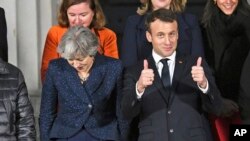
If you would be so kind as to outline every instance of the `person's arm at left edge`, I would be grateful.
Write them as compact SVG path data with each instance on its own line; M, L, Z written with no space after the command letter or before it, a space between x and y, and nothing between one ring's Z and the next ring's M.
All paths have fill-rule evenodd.
M17 138L18 140L35 141L36 139L35 121L34 116L34 111L29 99L28 94L27 88L24 79L23 74L20 72L19 71L18 78L18 91L17 89L18 94L17 107L17 120L15 124L16 124Z
M119 75L117 79L116 86L116 90L115 90L117 94L116 107L116 112L118 123L118 127L121 139L121 141L128 141L129 125L129 121L125 119L125 118L122 112L121 108L122 92L122 65L119 65L119 69L115 70L118 71L119 71Z

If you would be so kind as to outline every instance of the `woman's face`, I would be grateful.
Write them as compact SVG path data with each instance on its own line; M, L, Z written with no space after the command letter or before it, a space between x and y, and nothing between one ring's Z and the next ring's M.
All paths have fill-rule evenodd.
M240 0L215 0L216 3L218 7L223 13L227 15L231 15L235 10L238 4L238 1Z
M90 7L89 3L87 2L82 2L82 3L70 6L67 10L67 14L70 26L70 27L74 26L79 25L86 27L89 27L93 19L95 13L94 12Z
M153 10L156 10L160 8L164 8L169 9L170 8L170 4L172 0L151 0L153 8Z
M88 72L92 66L92 65L94 61L94 57L88 56L84 58L82 57L76 57L73 59L69 59L67 60L69 64L73 67L79 72Z

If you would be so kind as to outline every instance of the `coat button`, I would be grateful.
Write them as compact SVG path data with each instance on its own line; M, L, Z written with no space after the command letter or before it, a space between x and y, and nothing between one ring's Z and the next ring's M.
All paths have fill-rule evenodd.
M168 114L171 114L172 113L170 109L168 112Z
M131 105L134 106L136 102L134 100Z
M92 105L90 104L88 104L88 108L92 108Z
M214 100L214 96L212 95L211 94L211 99Z
M172 129L170 129L169 132L172 133L175 131Z

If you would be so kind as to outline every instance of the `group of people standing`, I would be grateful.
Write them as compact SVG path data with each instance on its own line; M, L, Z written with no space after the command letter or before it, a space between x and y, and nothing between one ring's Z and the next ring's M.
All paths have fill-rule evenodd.
M105 17L98 0L62 0L58 16L58 25L51 27L47 35L42 59L41 76L43 85L39 123L41 141L77 141L81 140L88 141L208 141L229 141L229 124L250 124L250 91L248 74L250 67L250 25L250 7L246 0L207 0L201 24L194 15L185 12L186 0L141 0L142 5L137 10L137 15L130 16L127 20L121 47L121 52L118 52L116 34L111 30L105 27ZM0 72L1 78L6 76Z

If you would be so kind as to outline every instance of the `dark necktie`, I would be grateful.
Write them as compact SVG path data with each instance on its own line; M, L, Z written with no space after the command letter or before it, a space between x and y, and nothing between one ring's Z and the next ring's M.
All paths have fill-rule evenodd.
M167 59L161 59L162 64L163 62L163 67L161 77L161 79L165 88L167 88L169 91L169 89L171 85L170 76L168 63L169 59L165 58Z

